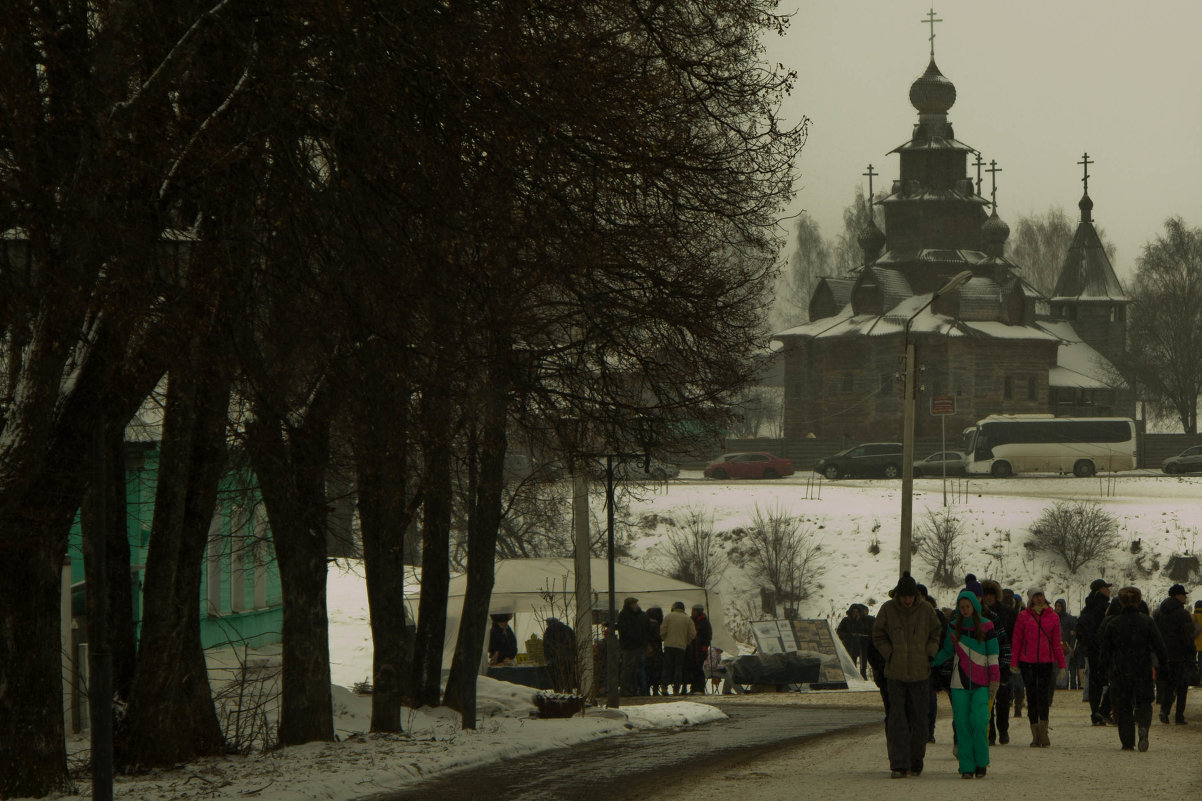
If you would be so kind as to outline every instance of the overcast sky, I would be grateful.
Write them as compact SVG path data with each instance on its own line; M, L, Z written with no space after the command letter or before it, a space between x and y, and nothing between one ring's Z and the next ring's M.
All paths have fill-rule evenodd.
M948 114L957 138L998 163L998 209L1012 228L1019 216L1061 205L1075 221L1082 192L1082 152L1091 157L1089 192L1095 204L1094 220L1117 246L1115 269L1127 281L1144 244L1162 230L1165 218L1178 214L1193 226L1202 226L1202 213L1196 187L1202 156L1202 4L1196 0L1157 0L1147 3L1121 3L1114 0L1009 0L1001 4L972 0L944 0L936 5L935 58L941 72L957 86L957 101ZM808 210L829 238L841 229L841 210L850 202L869 162L881 176L873 180L878 191L898 176L898 157L887 152L909 139L918 114L908 102L909 86L928 66L930 27L923 22L931 5L913 0L782 0L782 12L796 11L785 38L767 37L768 57L799 73L785 110L791 121L807 115L812 121L808 143L801 155L793 210ZM983 195L989 196L989 174L984 174Z

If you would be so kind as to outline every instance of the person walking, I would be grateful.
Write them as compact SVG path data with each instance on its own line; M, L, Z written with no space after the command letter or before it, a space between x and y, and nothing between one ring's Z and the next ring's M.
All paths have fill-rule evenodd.
M1077 626L1077 648L1084 651L1087 674L1087 687L1091 720L1094 726L1106 725L1109 717L1109 705L1104 698L1105 674L1100 664L1100 642L1097 635L1110 603L1111 584L1099 578L1091 582L1089 594L1078 617Z
M841 621L836 629L836 633L849 655L860 671L862 678L867 679L868 660L866 646L871 637L871 631L874 618L868 614L868 609L864 604L854 603L849 608L847 614Z
M989 743L1005 745L1010 742L1009 729L1011 706L1014 696L1012 688L1010 664L1012 657L1011 635L1016 623L1017 611L1001 601L1001 587L997 581L986 579L983 583L982 615L993 622L999 649L999 688L994 702L990 708L989 731Z
M621 661L620 670L620 691L623 696L633 696L645 694L641 678L643 674L648 620L646 614L639 608L637 597L626 597L617 621L617 630Z
M887 746L892 778L901 778L922 773L928 734L927 716L930 687L930 664L937 652L941 632L935 610L930 604L918 601L917 581L906 571L899 580L891 599L884 603L874 623L872 642L885 661L884 668L888 698L886 733Z
M689 645L696 637L696 628L691 618L685 613L683 602L676 601L661 625L661 635L664 646L664 658L661 676L661 681L665 686L672 685L675 695L682 695L684 691L684 666L686 651Z
M1066 669L1065 657L1061 646L1059 618L1049 605L1042 588L1036 587L1028 591L1027 608L1018 614L1011 642L1012 654L1011 668L1021 672L1026 692L1027 712L1032 734L1031 747L1048 747L1050 743L1048 732L1050 708L1054 686L1056 669Z
M1194 625L1195 637L1194 641L1197 658L1194 674L1194 685L1197 686L1202 682L1202 600L1195 601L1193 614L1191 615Z
M1079 657L1076 646L1076 633L1077 617L1068 612L1066 600L1062 598L1056 600L1053 607L1060 619L1062 646L1065 651L1068 668L1067 685L1066 689L1080 689L1076 668L1079 661Z
M948 625L946 638L933 663L938 666L952 659L950 695L957 738L959 768L962 778L984 777L990 764L988 737L990 710L1000 685L999 647L994 624L982 616L981 604L974 590L964 589L958 597L956 611Z
M1105 666L1114 715L1116 720L1122 750L1146 752L1149 747L1149 732L1152 716L1154 664L1166 664L1168 654L1158 627L1151 618L1140 611L1141 591L1129 585L1118 590L1119 614L1106 619L1099 632L1100 664ZM1138 726L1138 744L1135 738Z
M1158 698L1160 709L1159 720L1166 725L1169 721L1169 713L1176 701L1175 724L1185 725L1184 711L1190 676L1187 667L1191 667L1196 661L1193 621L1187 608L1188 594L1182 584L1173 584L1169 591L1169 596L1160 605L1152 617L1163 638L1168 660L1162 662L1157 672Z

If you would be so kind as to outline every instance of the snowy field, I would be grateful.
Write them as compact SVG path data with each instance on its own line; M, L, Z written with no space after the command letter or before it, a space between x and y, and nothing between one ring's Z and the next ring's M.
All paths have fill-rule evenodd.
M116 779L117 799L352 799L406 786L439 773L646 728L691 725L725 717L718 709L702 703L676 702L589 712L571 720L534 720L530 689L480 678L480 724L476 731L460 731L457 716L445 710L408 710L402 735L369 735L370 700L344 689L370 679L372 658L366 596L360 564L332 564L329 580L330 635L338 742L314 744L265 754L204 760L169 771ZM1202 478L1131 474L1111 479L1037 478L949 480L947 502L964 527L963 569L1025 592L1030 585L1043 583L1050 598L1066 597L1073 612L1079 609L1089 581L1100 575L1114 582L1133 582L1157 603L1172 583L1162 572L1170 556L1195 553L1202 516ZM715 531L730 531L747 525L756 510L783 510L802 519L823 548L825 571L812 597L801 605L802 616L840 618L851 602L865 602L875 611L897 579L900 481L869 480L816 483L808 472L778 481L712 482L688 472L666 485L646 485L629 496L630 514L641 525L633 561L642 568L663 568L663 542L672 520L693 507L713 512ZM1076 577L1046 554L1031 553L1023 544L1041 511L1057 500L1094 500L1118 519L1122 544L1104 564L1085 566ZM928 510L943 510L943 485L939 479L915 480L914 530L920 536ZM726 604L733 609L759 596L751 578L732 566L720 584ZM932 594L947 604L953 596L953 589L931 585ZM915 557L915 577L930 584L925 566ZM81 797L89 795L87 774L78 776ZM1132 553L1131 542L1139 540L1138 553ZM86 749L86 740L72 746Z

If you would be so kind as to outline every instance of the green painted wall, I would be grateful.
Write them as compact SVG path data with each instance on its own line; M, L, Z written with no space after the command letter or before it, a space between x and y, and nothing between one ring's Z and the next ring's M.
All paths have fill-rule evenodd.
M262 503L249 471L230 471L220 483L217 509L204 562L199 596L202 644L206 648L232 643L256 647L279 642L282 625L282 595L274 548ZM131 560L131 579L134 583L134 617L139 626L142 618L142 584L153 515L159 452L156 444L145 451L142 460L131 459L131 468L127 470L127 513ZM79 519L72 528L69 545L77 615L83 613L82 586L84 575Z

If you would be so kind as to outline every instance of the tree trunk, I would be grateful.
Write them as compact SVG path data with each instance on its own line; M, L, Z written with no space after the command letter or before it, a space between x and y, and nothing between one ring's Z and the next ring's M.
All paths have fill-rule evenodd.
M422 402L424 461L422 576L414 659L414 703L419 706L438 706L441 698L441 675L448 606L450 529L452 510L452 483L450 449L450 402L446 386L427 386ZM431 384L439 382L437 375Z
M507 387L501 376L493 375L484 384L485 397L481 440L479 473L469 526L467 584L455 653L447 684L445 704L460 712L463 729L476 729L476 687L483 650L491 596L494 583L497 533L501 521L504 459L506 447Z
M122 424L109 424L106 431L105 452L106 497L105 502L106 519L104 532L106 573L109 642L112 664L114 697L126 701L130 698L136 665L136 642L130 568L131 564L126 497L127 486L123 420ZM94 506L90 486L83 500L80 517L85 565L91 563L90 545L97 540L90 533L95 523L93 512ZM87 607L90 611L98 607L89 581L86 587Z
M218 485L226 465L225 431L230 389L228 380L202 369L198 375L184 368L171 374L169 380L153 522L143 590L143 622L133 691L124 727L117 742L116 763L126 768L168 766L203 756L223 753L227 748L212 698L200 633L200 593L203 562L216 505Z
M361 373L366 395L374 401L365 408L355 408L354 443L357 466L359 511L373 642L372 732L401 732L401 712L403 701L412 697L412 650L404 603L405 534L414 515L409 502L410 489L407 480L408 392L392 385L379 364L369 364ZM389 420L379 415L377 404L384 404L393 412Z
M315 402L302 426L285 429L283 420L261 404L256 407L255 416L247 428L247 447L263 496L279 566L284 608L282 635L282 682L279 742L283 746L334 740L326 597L327 568L325 474L329 456L330 419L319 400Z

